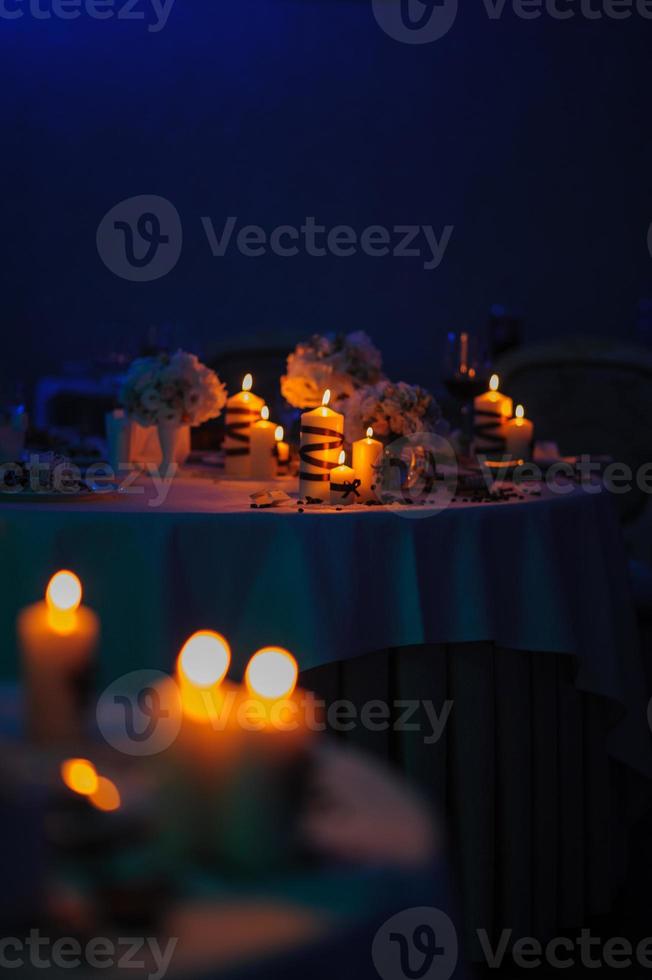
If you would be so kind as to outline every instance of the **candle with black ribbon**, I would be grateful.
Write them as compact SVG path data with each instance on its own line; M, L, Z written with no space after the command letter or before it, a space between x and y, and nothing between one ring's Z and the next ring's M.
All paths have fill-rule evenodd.
M344 419L343 415L329 408L330 390L325 391L322 406L303 414L301 420L300 476L300 497L309 496L326 500L330 492L330 482L331 472L337 465L344 441Z
M251 474L251 453L250 438L252 425L260 419L260 414L264 404L263 400L251 391L253 380L251 374L247 374L243 380L242 391L230 397L227 402L225 416L226 432L224 445L225 453L225 472L228 477L248 478Z
M330 484L330 499L332 505L348 505L361 501L360 491L361 483L353 468L346 465L346 455L343 449L338 459L339 465L331 471Z
M474 401L474 429L473 452L477 454L482 453L488 456L499 456L505 453L506 447L506 422L512 416L513 406L512 400L499 391L499 377L495 373L491 378L488 391L476 397Z

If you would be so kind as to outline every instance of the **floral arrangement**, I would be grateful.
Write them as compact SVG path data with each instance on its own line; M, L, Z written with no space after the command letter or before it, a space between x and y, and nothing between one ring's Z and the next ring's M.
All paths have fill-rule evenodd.
M313 335L309 340L299 343L287 360L287 372L281 379L281 393L291 406L302 409L314 408L322 403L323 393L327 388L331 390L334 402L342 402L363 386L376 383L382 379L382 356L365 332L359 331L348 334Z
M439 406L434 397L425 389L402 382L394 383L387 380L382 380L374 384L359 388L339 407L345 416L345 436L351 442L363 438L368 427L374 427L374 437L386 442L396 438L418 432L435 432L445 426Z
M217 374L200 362L196 356L180 350L173 355L164 354L134 360L124 381L120 396L120 401L129 417L145 427L163 423L196 426L221 414L227 399L227 391Z

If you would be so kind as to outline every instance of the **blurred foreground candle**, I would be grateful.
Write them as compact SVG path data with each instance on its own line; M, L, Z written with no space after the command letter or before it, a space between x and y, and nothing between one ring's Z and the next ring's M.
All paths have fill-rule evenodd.
M269 419L269 409L266 405L262 407L260 420L251 427L251 478L257 480L273 480L276 476L277 465L275 452L276 446L276 426Z
M279 425L275 431L276 451L278 470L278 475L283 475L287 473L289 468L290 448L289 444L284 441L284 427Z
M301 497L308 495L325 500L329 491L330 473L337 465L344 440L344 416L327 407L332 393L327 389L324 394L322 406L303 414L301 420L300 481L299 492Z
M534 439L534 428L532 422L525 417L525 411L522 405L518 405L515 411L515 418L506 423L506 451L515 459L527 460L530 458Z
M361 501L376 500L376 493L372 488L376 483L377 475L374 469L375 464L379 461L383 448L382 442L373 439L373 428L369 427L365 438L353 443L352 456L352 463L356 478L360 480L359 496Z
M227 399L225 419L226 430L224 446L225 450L225 471L227 476L249 478L251 469L250 446L251 427L259 419L264 401L251 391L253 380L251 374L247 374L243 380L242 391Z
M485 454L489 456L500 455L505 452L505 428L507 420L512 416L513 408L513 401L499 391L499 377L495 373L491 378L488 391L476 397L474 401L474 431L473 452Z
M195 723L206 725L217 724L223 703L223 693L221 689L231 662L231 651L227 640L221 634L211 631L205 630L194 633L185 643L178 657L176 673L179 686L183 717Z
M33 741L44 743L75 741L83 735L84 717L91 695L94 658L100 632L99 619L93 611L82 605L82 587L79 578L71 571L61 571L52 578L48 586L45 600L23 610L18 617L17 627L25 686L27 734Z
M343 450L338 458L339 465L331 471L330 482L330 500L332 505L349 505L358 502L360 481L356 476L354 469L345 464L346 455Z

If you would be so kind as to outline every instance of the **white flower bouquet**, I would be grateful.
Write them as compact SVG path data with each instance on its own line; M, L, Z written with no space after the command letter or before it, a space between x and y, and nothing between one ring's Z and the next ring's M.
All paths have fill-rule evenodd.
M197 426L208 420L219 416L226 403L227 391L217 374L199 361L195 355L179 350L173 355L164 354L134 360L124 381L120 395L120 401L128 417L146 427L164 424Z
M364 437L368 427L373 427L375 437L386 443L393 439L419 432L437 432L444 426L439 406L432 394L425 389L402 382L394 383L387 380L382 380L374 384L360 388L341 404L340 409L345 414L345 435L348 441L353 442Z
M286 401L295 408L308 409L321 405L324 391L328 388L332 391L333 402L344 401L363 385L374 384L382 378L382 356L365 332L358 331L349 334L313 335L309 340L299 343L287 360L287 372L281 379L281 392Z

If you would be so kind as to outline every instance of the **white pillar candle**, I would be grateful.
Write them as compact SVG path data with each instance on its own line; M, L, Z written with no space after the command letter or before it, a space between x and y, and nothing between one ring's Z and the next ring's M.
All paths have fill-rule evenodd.
M307 495L325 500L329 493L330 473L338 464L339 455L344 444L344 416L327 407L330 400L330 390L326 390L321 407L304 413L301 418L300 481L299 495L303 497Z
M253 382L251 374L247 374L243 380L242 391L232 396L227 400L225 415L226 433L224 445L225 453L225 472L228 477L236 477L249 478L251 469L250 446L251 427L259 418L264 401L251 391Z
M473 452L477 454L500 455L505 452L506 421L513 415L513 401L499 391L499 376L494 374L491 379L488 391L476 397L474 401L474 431Z
M515 459L530 460L534 436L534 428L532 422L526 418L523 406L518 405L515 412L515 418L506 423L506 451Z
M277 465L275 452L276 442L276 425L269 421L269 410L266 405L261 410L261 419L252 426L250 434L251 466L250 473L253 480L273 480L276 476Z
M289 466L290 452L290 447L288 443L284 441L284 428L278 425L275 432L277 465L279 475L287 474Z
M330 500L332 505L349 505L358 501L357 493L359 492L356 476L354 469L345 463L346 455L342 449L338 461L339 465L332 469L330 476Z
M81 604L82 588L79 579L72 572L62 571L53 577L48 586L45 600L26 608L19 614L17 625L23 675L25 683L27 733L32 740L41 744L77 742L83 736L84 716L90 697L94 658L99 636L99 619L93 611Z
M369 427L366 438L353 442L352 453L352 463L356 478L360 480L360 500L365 501L378 499L374 488L378 476L373 467L379 460L384 447L380 441L373 439L373 428Z

